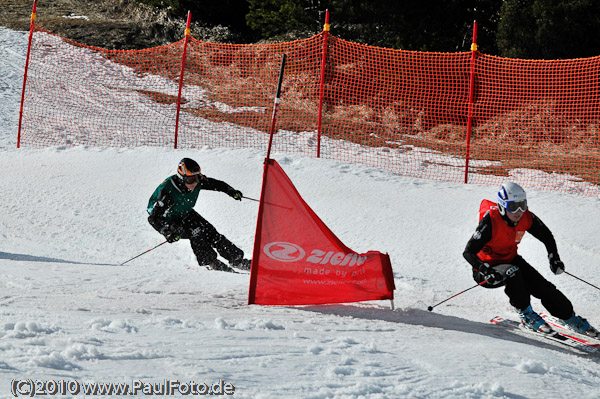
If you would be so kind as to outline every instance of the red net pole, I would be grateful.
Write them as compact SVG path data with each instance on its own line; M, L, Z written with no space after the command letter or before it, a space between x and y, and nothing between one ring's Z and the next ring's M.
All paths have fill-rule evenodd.
M330 29L329 20L329 12L330 11L326 10L325 18L325 22L322 33L323 39L323 45L321 66L320 85L318 112L317 140L317 158L320 158L320 141L321 137L322 117L322 109L324 93L325 75L325 69L326 65L327 53L328 37Z
M24 100L27 78L27 74L29 63L30 53L36 15L37 1L34 1L31 17L29 39L24 72L21 101L19 116L18 133L17 144L17 148L20 148L21 131L22 123L23 110Z
M179 82L178 94L176 108L175 134L174 141L174 148L177 149L178 137L178 132L181 100L181 96L182 90L184 73L186 57L187 47L189 41L190 33L191 15L191 11L188 11L187 22L185 32L185 37L182 57L180 77Z
M468 183L469 158L470 154L470 142L472 130L473 108L474 87L475 69L475 62L477 50L477 23L478 22L474 21L473 30L473 41L471 47L471 69L470 73L469 94L468 112L467 129L466 145L465 166L465 173L464 182Z

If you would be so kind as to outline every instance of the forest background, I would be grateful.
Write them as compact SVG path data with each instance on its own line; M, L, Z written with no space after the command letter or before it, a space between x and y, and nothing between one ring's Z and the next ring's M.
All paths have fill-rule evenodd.
M200 0L39 0L36 23L52 32L84 44L110 49L140 49L173 43L182 39L188 10L192 13L192 36L200 40L225 43L256 43L290 41L309 37L322 31L327 9L330 13L331 33L341 39L374 46L416 51L443 52L469 51L472 40L473 20L478 21L478 49L487 54L511 58L534 59L564 59L589 57L600 55L600 42L594 39L600 29L600 2L589 0L444 0ZM2 11L0 25L17 30L28 30L33 1L15 0L0 0Z

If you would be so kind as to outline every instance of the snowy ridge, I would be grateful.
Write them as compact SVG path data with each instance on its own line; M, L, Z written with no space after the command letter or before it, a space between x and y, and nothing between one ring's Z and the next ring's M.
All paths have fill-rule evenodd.
M534 398L597 398L600 381L597 359L499 329L488 322L492 316L516 317L502 290L474 289L428 312L427 307L475 284L461 252L475 228L480 199L494 199L495 186L454 184L410 178L369 167L278 152L273 154L308 203L345 245L357 251L379 250L390 254L396 285L395 312L389 309L389 301L321 306L289 307L246 306L249 275L213 272L197 266L187 241L165 245L123 266L117 265L164 240L147 224L145 208L150 194L185 155L197 160L207 175L226 181L249 197L259 197L265 151L261 150L235 150L207 147L187 152L158 148L101 148L85 147L15 148L26 34L0 28L0 164L2 187L0 198L0 398L9 398L12 379L69 380L104 382L158 382L170 379L211 383L223 380L234 385L236 398L382 399L393 398ZM600 200L529 189L530 208L551 228L568 271L598 285ZM202 192L195 208L247 254L251 253L258 206L254 201L235 201L220 193ZM578 312L598 328L600 292L566 275L552 276L542 244L527 235L520 244L521 255L570 298ZM532 300L534 309L544 311L539 301Z

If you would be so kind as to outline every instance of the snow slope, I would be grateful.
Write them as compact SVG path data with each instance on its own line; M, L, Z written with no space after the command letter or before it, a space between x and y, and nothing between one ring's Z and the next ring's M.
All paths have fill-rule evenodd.
M555 345L488 324L492 316L516 317L502 290L473 289L428 312L427 307L475 284L461 253L477 222L478 205L482 198L494 199L495 186L454 184L408 178L373 168L276 152L272 155L286 171L305 200L346 245L358 252L377 250L390 253L396 284L395 312L389 309L389 302L295 307L246 306L249 275L212 272L197 266L187 241L164 245L123 266L119 264L164 240L147 224L145 209L149 196L162 179L173 173L178 160L185 156L198 160L207 175L226 181L250 197L259 198L265 151L207 148L191 151L151 148L52 147L40 149L16 148L17 125L27 33L0 29L0 168L2 175L0 197L0 398L10 398L14 379L141 384L176 381L213 384L221 380L236 387L233 397L337 399L372 398L536 398L597 398L600 387L599 356L583 356ZM599 199L528 189L531 209L552 229L568 271L599 286L600 254L598 242ZM255 201L233 201L222 193L202 192L196 209L247 253L251 252L258 207ZM553 276L549 270L543 245L528 235L520 246L522 255L571 299L578 312L600 327L600 292L567 275ZM533 300L534 309L543 310L538 301Z

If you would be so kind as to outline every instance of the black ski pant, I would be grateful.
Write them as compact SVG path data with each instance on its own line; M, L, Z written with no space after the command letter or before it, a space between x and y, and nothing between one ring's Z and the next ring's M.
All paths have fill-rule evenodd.
M230 262L236 262L243 258L243 251L236 246L216 230L214 226L192 209L182 224L183 230L181 236L182 239L189 239L191 244L192 249L198 261L199 265L211 265L217 258L217 253Z
M522 257L518 255L510 263L519 267L519 271L512 277L506 279L502 284L490 287L487 283L481 286L488 288L496 288L505 285L505 292L509 299L510 304L514 307L520 310L526 309L530 304L531 296L539 299L544 307L551 315L560 319L567 319L571 317L573 313L573 307L568 298L526 261ZM475 280L479 283L483 281L481 273L474 273Z

